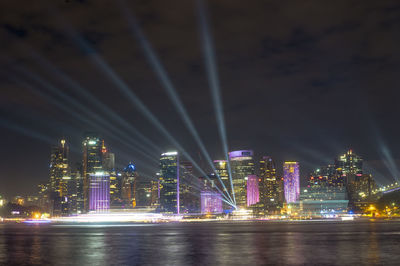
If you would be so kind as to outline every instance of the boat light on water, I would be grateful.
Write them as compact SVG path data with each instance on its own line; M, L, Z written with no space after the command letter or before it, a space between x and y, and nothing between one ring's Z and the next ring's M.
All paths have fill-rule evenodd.
M92 213L88 214L69 217L62 217L53 219L54 221L61 222L95 222L93 223L100 222L153 222L165 219L162 214L150 213Z
M46 224L51 223L51 220L47 219L31 219L23 221L23 223L32 224Z

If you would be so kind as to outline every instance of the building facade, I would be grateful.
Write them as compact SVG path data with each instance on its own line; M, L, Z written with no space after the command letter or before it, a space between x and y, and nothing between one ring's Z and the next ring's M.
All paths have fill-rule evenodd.
M253 205L259 202L260 199L259 194L259 180L258 176L254 175L249 175L247 179L247 205L248 207Z
M65 139L61 139L57 146L53 146L51 151L50 166L50 183L49 190L50 194L49 197L51 204L50 213L54 216L68 215L70 211L68 198L72 192L71 189L71 184L70 167L68 158L69 154L69 148L67 144Z
M103 150L104 143L96 134L88 133L85 137L82 143L83 149L82 171L83 183L84 212L90 211L89 210L90 199L89 194L89 189L91 180L91 176L95 176L97 172L98 173L103 172Z
M168 152L161 154L160 160L160 172L161 184L162 188L160 190L160 211L167 213L180 213L180 184L179 173L179 156L178 152Z
M136 207L136 185L137 177L138 175L136 171L136 167L133 163L129 163L123 170L121 174L121 195L122 207L125 208L132 208Z
M284 191L286 203L293 203L299 200L300 192L300 180L299 163L297 162L284 162L283 168L284 176Z
M273 213L278 211L282 205L283 201L282 203L280 196L281 192L280 185L280 181L277 176L275 163L270 156L263 156L259 163L259 170L260 182L259 186L260 192L260 202L261 206L265 211L267 213Z
M107 212L110 208L110 178L108 174L104 172L97 172L94 174L90 174L89 195L89 211L96 212Z
M255 174L255 168L253 156L253 150L241 150L229 152L229 158L232 171L232 179L234 192L234 196L236 201L236 206L244 208L247 206L247 182L248 176Z

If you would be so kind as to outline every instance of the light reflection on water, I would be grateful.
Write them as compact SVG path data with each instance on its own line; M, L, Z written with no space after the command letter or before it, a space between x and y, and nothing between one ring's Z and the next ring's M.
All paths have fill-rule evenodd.
M201 223L140 224L127 224L122 226L106 225L0 225L0 265L241 265L245 264L252 265L360 265L397 264L400 259L400 222L333 222L307 223L241 222L237 223L221 222Z

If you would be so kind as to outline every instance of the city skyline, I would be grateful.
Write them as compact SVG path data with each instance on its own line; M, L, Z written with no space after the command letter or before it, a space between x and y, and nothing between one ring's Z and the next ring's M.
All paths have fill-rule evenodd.
M400 127L398 122L400 91L400 0L307 1L241 0L119 0L109 1L87 0L0 1L0 265L341 265L397 265L400 258Z
M306 174L307 182L300 183L300 163L284 161L282 178L277 174L275 162L271 156L255 157L252 150L231 151L228 155L232 173L231 178L227 177L226 160L213 160L216 171L203 176L193 172L193 164L174 150L160 154L160 169L150 177L137 171L137 166L131 162L124 168L115 167L115 159L118 155L114 154L104 140L95 133L89 133L82 139L82 161L74 166L69 157L69 143L64 137L51 150L48 182L39 185L39 194L35 193L29 197L38 197L37 201L42 208L50 208L48 212L56 216L67 216L75 213L98 212L107 212L111 209L153 207L164 213L195 213L199 211L211 210L234 209L251 208L266 213L278 213L284 204L297 204L300 199L300 187L305 188L303 198L307 198L307 190L313 190L328 189L327 195L336 195L335 189L349 194L345 197L353 204L359 201L364 202L364 198L383 186L377 187L373 177L368 171L363 171L363 159L352 150L336 156L334 165L323 166L311 173ZM348 205L352 208L357 205ZM43 191L43 186L48 188Z
M10 10L9 14L2 17L1 34L7 41L2 43L2 49L8 54L0 59L4 70L1 75L1 143L4 155L1 164L2 194L18 194L18 184L24 182L23 195L35 192L34 184L47 181L48 153L42 151L64 135L71 141L70 153L73 161L79 161L81 136L87 131L97 131L118 156L117 163L122 166L133 160L149 174L158 166L155 160L161 152L178 149L165 134L159 131L119 87L117 80L123 80L174 138L198 162L200 154L205 165L207 160L176 107L171 93L166 88L170 81L192 121L211 158L224 159L224 150L215 115L203 50L202 28L199 24L196 3L172 1L171 6L180 7L180 16L174 16L174 10L149 2L149 10L141 4L126 3L125 9L116 4L109 7L106 21L101 20L104 10L101 4L89 12L94 25L85 25L90 4L86 1L54 3L52 14L45 4L17 6L7 2L4 10ZM256 1L245 7L232 4L230 12L243 15L236 17L240 26L233 26L231 16L222 10L223 0L206 5L210 36L214 46L229 150L253 149L256 154L273 156L279 165L286 160L299 161L305 174L327 164L338 154L352 148L364 157L364 164L378 181L384 184L393 182L392 178L398 174L397 165L400 157L395 120L398 107L392 101L397 98L398 83L395 68L387 68L396 64L399 54L390 43L396 36L396 2L380 4L368 0L356 14L347 13L347 4L337 4L329 8L317 2L314 10L309 10L297 4L287 5ZM375 9L375 28L363 21ZM22 153L30 158L18 172L13 170L21 163ZM379 45L369 36L373 33L384 35ZM135 130L150 139L152 143L142 142L135 134ZM385 81L384 85L367 81L373 75ZM319 11L329 13L326 18L318 17ZM147 156L138 151L139 147L149 152ZM128 123L120 123L116 115ZM140 30L134 30L135 20ZM160 60L150 61L151 55ZM113 79L111 73L117 74L118 79ZM282 22L271 24L270 19ZM157 68L157 61L164 67ZM322 67L315 62L324 62ZM162 78L167 73L167 79Z

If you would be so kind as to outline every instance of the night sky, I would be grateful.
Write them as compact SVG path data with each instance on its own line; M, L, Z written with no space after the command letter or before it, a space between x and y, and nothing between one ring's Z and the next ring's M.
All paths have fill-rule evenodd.
M189 153L202 165L208 165L199 157L200 151L145 55L145 51L132 29L135 21L157 55L172 82L212 158L224 158L208 81L199 21L199 9L195 0L139 0L123 2L117 1L48 1L3 1L0 5L0 145L0 195L9 196L35 194L37 184L47 182L51 146L64 135L71 146L71 158L75 163L81 160L81 141L85 131L96 131L104 138L109 149L116 154L118 167L133 161L141 172L152 174L157 170L159 153L176 148L139 110L134 102L124 94L96 60L100 58L137 96ZM395 166L400 160L399 96L400 52L400 1L320 1L212 0L205 4L215 52L225 118L229 149L253 149L257 155L272 155L280 170L283 160L299 160L303 179L315 168L332 162L336 156L351 148L365 159L367 172L371 172L379 183L389 183L397 170ZM148 146L147 153L152 160L136 150L136 142L146 146L135 134L132 127L150 139L158 148ZM131 126L123 126L114 117L121 116ZM102 117L100 125L92 114Z

